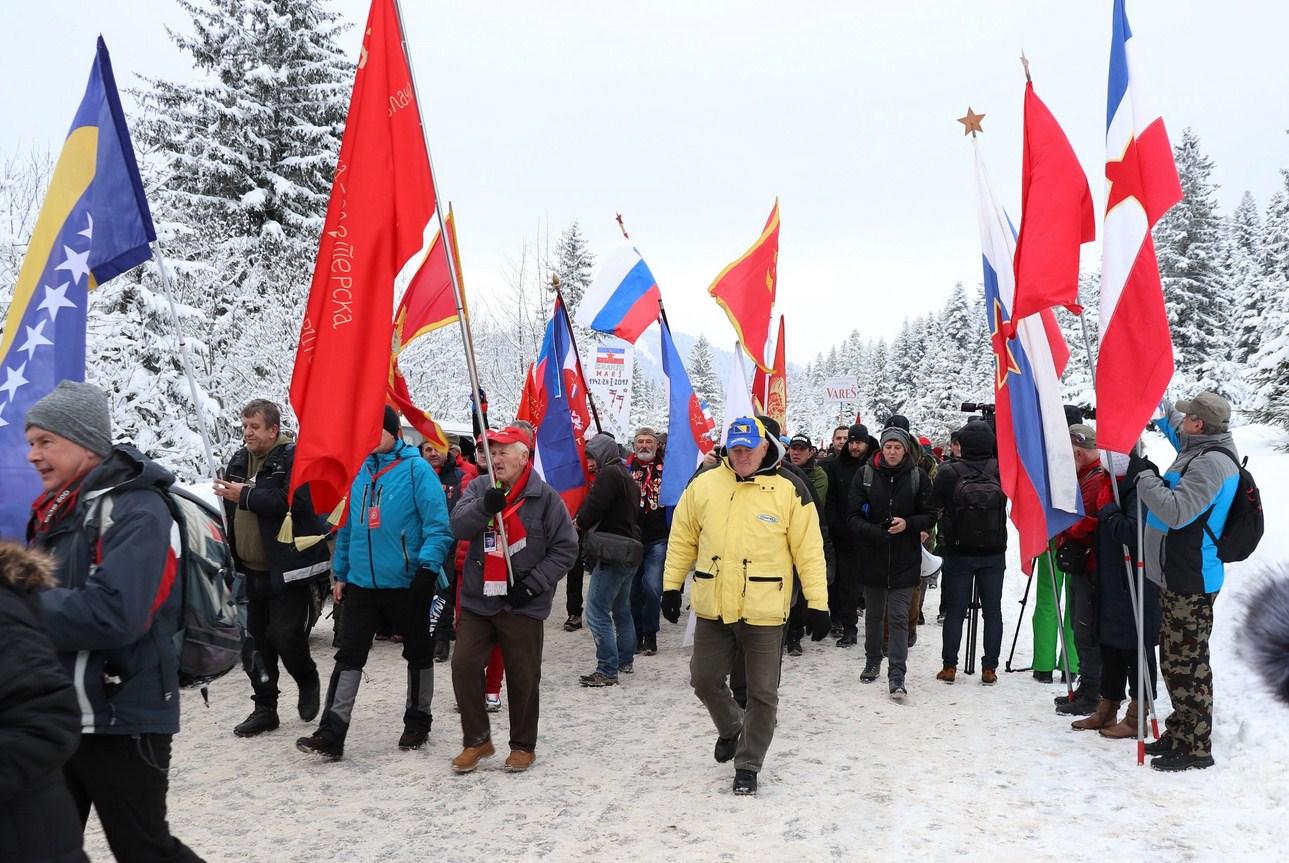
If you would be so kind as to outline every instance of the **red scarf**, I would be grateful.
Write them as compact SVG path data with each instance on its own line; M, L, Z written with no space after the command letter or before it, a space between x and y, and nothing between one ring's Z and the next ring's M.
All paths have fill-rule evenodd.
M510 556L514 555L526 546L526 531L518 514L524 502L523 495L532 470L531 460L506 495L506 506L501 512L502 522ZM498 532L493 539L493 550L485 550L483 570L483 596L506 596L510 584L505 556L501 547L501 536ZM493 534L494 516L485 535Z
M86 474L81 474L60 490L47 492L39 496L33 504L30 532L34 537L47 534L55 524L75 509L79 494L80 487Z

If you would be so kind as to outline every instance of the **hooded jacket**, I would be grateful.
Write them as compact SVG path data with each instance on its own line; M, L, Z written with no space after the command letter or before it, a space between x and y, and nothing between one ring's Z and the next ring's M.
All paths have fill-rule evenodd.
M75 687L83 732L126 735L178 733L179 727L178 658L174 639L179 626L182 592L173 589L180 546L179 531L163 496L174 481L173 475L133 447L116 446L107 460L91 471L82 482L75 507L43 533L33 534L32 545L55 558L57 587L39 595L48 632Z
M38 591L55 585L49 566L40 558L15 544L0 544L0 850L5 861L83 861L80 819L62 776L61 767L74 753L80 740L80 712L72 681L60 662L42 623Z
M527 578L542 590L526 605L517 609L511 606L506 596L484 596L483 591L484 534L491 518L484 506L484 494L492 486L490 476L481 476L471 482L451 515L452 529L456 539L469 542L460 588L460 606L474 613L489 617L503 611L543 620L550 615L556 584L572 567L578 555L578 538L562 497L532 470L520 496L525 500L517 512L525 531L523 547L512 552L511 561L516 578Z
M333 569L336 580L363 588L394 589L409 588L419 566L436 573L441 572L453 544L446 500L440 481L416 448L399 439L390 452L369 454L355 478L349 494L348 517L338 534Z
M315 513L307 484L298 489L290 504L287 497L295 449L294 443L280 443L269 450L257 475L247 478L250 452L243 446L231 459L225 473L227 480L247 483L237 503L223 500L229 547L233 550L236 567L242 571L245 564L236 555L236 514L239 509L255 513L269 566L269 594L279 593L287 584L304 585L310 580L326 574L330 568L330 555L326 542L320 542L303 551L296 549L294 543L277 542L277 536L287 512L291 512L294 532L300 535L324 535L330 532L328 525Z
M1214 536L1220 537L1239 482L1238 466L1232 458L1213 449L1220 447L1239 457L1231 433L1188 435L1179 432L1183 415L1170 409L1170 421L1164 433L1178 449L1178 456L1161 477L1146 473L1138 475L1136 490L1148 513L1144 535L1146 576L1169 591L1189 595L1216 593L1223 587L1224 565L1218 557Z
M897 466L888 466L880 450L870 460L871 472L863 468L857 472L850 487L847 525L862 554L862 576L865 586L892 589L912 588L919 584L922 560L920 531L930 531L936 522L936 515L931 503L931 481L917 465L909 451ZM890 534L882 524L889 517L900 517L906 520L906 529L898 534ZM872 487L865 487L865 475L872 475ZM917 475L916 493L914 489L915 471Z
M577 514L577 527L583 531L596 527L601 531L640 540L641 532L638 524L640 489L618 454L617 444L609 434L598 434L586 443L587 456L595 460L597 467L595 479Z
M664 590L681 590L691 567L695 570L690 602L698 617L729 623L744 621L751 625L782 626L787 619L794 591L794 566L809 608L828 609L826 567L818 511L806 482L782 466L784 450L779 441L772 439L759 469L746 479L737 475L726 456L718 466L694 477L681 497L673 518L664 572Z

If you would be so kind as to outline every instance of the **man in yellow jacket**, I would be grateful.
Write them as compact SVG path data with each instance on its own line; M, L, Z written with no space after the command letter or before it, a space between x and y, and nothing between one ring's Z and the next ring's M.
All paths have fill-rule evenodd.
M672 523L664 572L663 615L674 624L680 619L681 591L691 567L695 570L690 602L697 616L691 665L691 686L710 713L718 732L714 759L722 763L735 759L734 794L755 795L758 773L773 737L776 721L781 650L797 574L808 605L808 625L813 641L824 639L829 631L825 558L818 514L806 484L781 466L785 450L755 418L744 417L732 421L726 439L727 456L718 466L695 477L680 499ZM735 651L741 649L746 667L748 698L746 716L736 703L726 681Z

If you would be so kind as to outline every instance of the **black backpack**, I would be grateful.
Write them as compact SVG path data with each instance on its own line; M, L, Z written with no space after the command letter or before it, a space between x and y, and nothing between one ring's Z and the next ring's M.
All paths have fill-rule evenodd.
M1215 536L1208 523L1213 508L1204 514L1204 530L1216 546L1219 559L1227 563L1246 560L1257 547L1264 532L1264 515L1259 488L1253 476L1246 468L1248 458L1239 461L1231 450L1220 447L1211 447L1200 452L1219 452L1230 458L1237 466L1239 479L1235 495L1229 508L1221 537Z
M949 506L951 516L947 521L946 538L951 548L964 551L997 550L1006 546L1006 498L1001 487L997 461L991 459L984 463L983 469L974 468L962 461L954 472L959 475Z

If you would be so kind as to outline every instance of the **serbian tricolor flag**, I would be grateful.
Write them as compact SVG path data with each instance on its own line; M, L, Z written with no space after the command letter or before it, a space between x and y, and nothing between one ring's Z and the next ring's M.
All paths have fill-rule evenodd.
M1024 103L1024 136L1022 174L1022 221L1016 246L1015 265L1016 293L1009 334L1014 334L1019 321L1058 304L1079 315L1078 294L1079 255L1081 244L1095 239L1095 218L1086 177L1065 134L1047 107L1035 93L1032 83L1026 83Z
M772 370L766 351L772 310L776 294L779 235L779 206L777 199L761 234L751 248L721 272L708 289L709 293L725 311L744 350L758 367L768 372Z
M399 356L406 347L417 338L443 326L456 322L458 318L455 292L448 263L448 253L441 234L432 241L427 257L409 285L394 316L394 337L387 389L387 399L440 454L446 454L451 444L442 428L429 413L413 404L408 386L399 366ZM461 285L463 309L465 304L464 288L453 215L450 208L445 222L458 280Z
M535 468L546 482L559 493L570 513L576 513L587 490L588 480L585 452L585 437L589 422L586 384L580 362L574 349L569 319L562 299L557 296L551 320L547 325L541 349L529 377L533 391L526 394L524 401L528 408L525 418L536 427Z
M614 335L633 344L645 330L657 320L659 313L660 291L655 278L637 250L629 246L621 246L606 256L594 280L581 300L575 318L577 324L585 328Z
M715 446L709 434L714 427L714 423L703 402L697 397L666 322L660 322L663 373L668 383L668 439L659 494L659 503L663 506L676 506L703 455Z
M295 361L289 398L301 423L290 490L310 482L313 504L321 511L331 511L345 494L361 462L379 442L388 377L396 284L407 285L424 262L431 243L435 195L422 126L393 0L373 0L370 10Z
M1011 503L1011 518L1019 533L1022 566L1026 573L1031 572L1033 559L1044 552L1050 538L1078 521L1083 512L1061 396L1059 378L1065 362L1055 354L1066 351L1058 332L1053 340L1043 320L1051 311L1016 321L1015 336L1007 336L1015 295L1015 277L1011 266L1015 256L1015 232L1004 210L996 203L988 176L977 149L975 156L979 221L983 251L984 291L995 362L995 395L998 456L1002 488Z
M1104 224L1103 255L1099 316L1100 342L1095 380L1097 397L1097 442L1102 448L1118 452L1130 452L1164 394L1174 370L1172 343L1150 228L1183 196L1163 119L1143 94L1139 63L1123 0L1115 0L1110 58L1107 115L1107 165L1108 194Z

